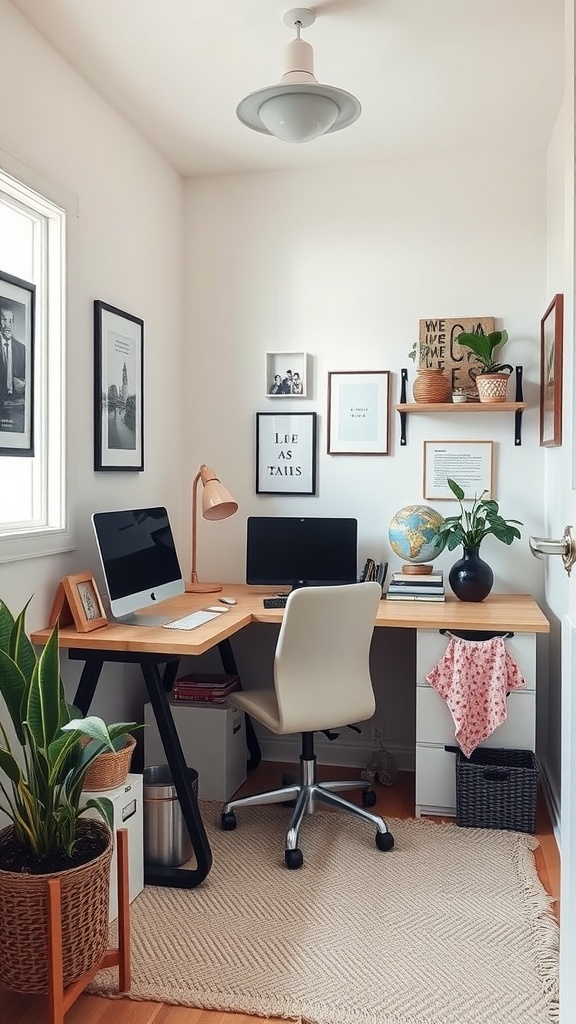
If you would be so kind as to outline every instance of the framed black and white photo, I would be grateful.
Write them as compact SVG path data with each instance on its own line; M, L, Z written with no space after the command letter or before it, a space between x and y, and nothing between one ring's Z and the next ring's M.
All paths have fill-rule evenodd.
M311 412L290 414L256 413L256 494L312 495L316 494L316 457L317 413Z
M266 357L266 396L273 398L301 398L307 396L308 390L307 355L303 352L267 352Z
M32 457L34 453L34 383L35 285L0 271L0 455Z
M327 453L334 455L387 455L389 451L389 406L390 396L389 371L335 371L328 374L328 432Z
M96 299L94 306L95 360L95 398L94 403L95 427L94 470L107 470L123 470L142 471L144 467L143 434L143 320Z

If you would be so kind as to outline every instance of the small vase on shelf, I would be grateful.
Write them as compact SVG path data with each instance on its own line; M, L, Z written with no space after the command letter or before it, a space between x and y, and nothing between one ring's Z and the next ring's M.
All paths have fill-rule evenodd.
M450 401L451 393L451 387L450 380L444 374L441 368L426 369L422 368L417 371L417 376L412 386L413 396L416 403L442 403Z

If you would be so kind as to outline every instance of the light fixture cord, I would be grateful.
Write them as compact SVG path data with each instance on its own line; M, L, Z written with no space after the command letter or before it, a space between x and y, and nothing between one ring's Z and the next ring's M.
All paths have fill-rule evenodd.
M300 35L302 26L302 22L300 21L295 21L296 38L300 40Z

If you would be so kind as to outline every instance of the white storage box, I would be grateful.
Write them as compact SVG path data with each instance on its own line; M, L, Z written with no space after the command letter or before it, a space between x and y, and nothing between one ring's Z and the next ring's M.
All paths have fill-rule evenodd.
M196 703L177 701L170 697L169 702L187 766L198 771L198 799L224 801L230 798L246 779L247 771L247 754L244 713L230 703ZM152 709L149 703L145 705L145 723L144 738L146 766L168 763L162 744Z
M131 903L144 888L143 832L143 781L141 775L129 774L123 784L115 788L101 791L83 791L81 805L86 804L89 800L96 797L109 799L113 806L113 822L114 834L118 828L126 828L128 837L129 899ZM118 915L116 840L111 867L110 884L109 921L113 921ZM92 808L85 816L101 817Z

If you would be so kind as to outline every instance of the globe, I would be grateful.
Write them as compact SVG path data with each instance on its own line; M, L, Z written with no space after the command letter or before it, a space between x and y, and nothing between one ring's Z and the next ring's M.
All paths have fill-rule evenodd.
M443 517L432 507L425 505L409 505L399 510L394 516L389 525L389 540L392 550L399 556L409 562L418 564L430 561L440 554L442 547L436 547L434 542L440 527L444 521Z

